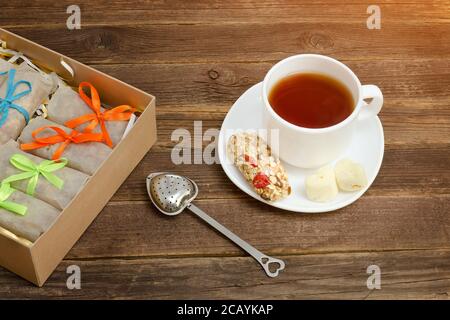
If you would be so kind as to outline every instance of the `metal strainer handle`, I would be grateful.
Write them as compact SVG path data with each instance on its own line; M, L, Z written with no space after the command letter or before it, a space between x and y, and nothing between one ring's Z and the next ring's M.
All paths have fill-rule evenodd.
M209 224L244 250L258 261L261 265L269 277L277 277L281 271L285 268L285 264L282 260L271 257L264 254L239 237L228 229L212 218L199 208L191 203L186 207L190 210L203 220Z

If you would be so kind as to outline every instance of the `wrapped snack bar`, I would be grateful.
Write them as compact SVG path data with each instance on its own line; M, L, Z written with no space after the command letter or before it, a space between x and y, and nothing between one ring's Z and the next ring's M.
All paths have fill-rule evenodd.
M0 226L13 233L17 236L21 237L33 242L37 240L51 225L56 219L60 213L60 211L48 204L42 201L14 189L8 184L0 184Z
M63 161L57 162L43 159L33 155L21 151L17 142L11 140L0 148L0 181L8 183L14 188L29 195L44 201L61 210L65 209L70 202L81 189L88 180L89 176L79 171L66 167L67 161Z
M13 64L2 58L0 58L0 72L10 71L8 70L17 66Z
M9 136L4 133L0 131L0 145L11 139Z
M11 139L15 140L38 108L48 97L55 90L55 85L52 76L46 78L23 62L17 69L12 69L0 75L6 79L4 83L0 86L0 144L4 144Z
M4 73L9 71L11 69L16 69L17 65L11 63L1 58L0 59L0 73ZM0 86L5 82L6 78L4 77L0 77Z
M68 161L68 167L75 169L90 175L93 175L97 169L109 155L113 150L103 143L103 135L100 133L81 133L48 120L41 117L37 117L26 126L19 138L21 145L21 149L31 153L42 158L48 159L57 160L64 156Z
M82 82L79 86L79 93L67 86L61 85L52 97L47 107L48 115L48 119L79 131L93 132L97 133L102 132L104 135L106 144L111 147L118 144L122 138L124 134L131 116L136 110L132 107L127 105L123 105L110 109L104 109L101 105L99 94L93 85L87 82ZM91 97L88 97L84 91L84 88L89 88Z

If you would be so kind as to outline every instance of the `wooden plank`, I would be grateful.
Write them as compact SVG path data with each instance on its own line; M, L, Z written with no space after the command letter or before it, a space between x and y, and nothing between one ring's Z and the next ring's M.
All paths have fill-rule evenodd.
M273 255L333 252L395 250L441 248L449 248L450 220L450 196L373 196L367 195L348 207L331 213L317 214L307 214L293 213L276 209L250 198L230 200L226 199L199 200L195 203L216 219L261 250ZM132 257L141 256L157 257L242 255L241 251L226 239L188 212L175 217L163 216L147 201L137 202L111 203L107 206L69 254L68 258Z
M82 32L68 30L65 26L17 27L10 27L9 30L85 63L144 63L179 62L194 63L210 61L218 62L229 61L239 62L258 61L276 61L293 54L305 52L313 52L333 56L339 59L356 60L404 59L427 58L445 58L450 56L448 24L437 23L431 28L426 28L421 24L405 24L401 22L393 22L390 26L386 25L380 30L368 30L364 24L322 23L297 22L293 23L271 23L261 24L179 25L106 26L90 26L83 28Z
M170 141L171 131L181 127L192 129L194 120L203 120L204 128L220 128L222 120L235 100L252 85L261 81L272 63L202 63L194 64L94 65L98 69L151 93L157 96L157 112L159 131L159 146L169 147L174 145ZM450 93L446 88L450 86L450 60L432 59L398 61L393 59L380 61L358 61L344 60L358 75L363 83L373 83L379 85L383 92L385 101L381 116L385 131L386 145L400 145L407 144L419 147L425 144L435 143L440 144L450 143Z
M94 1L77 1L82 13L82 26L100 25L131 24L135 25L150 24L218 24L267 23L267 21L278 22L324 22L357 23L364 25L368 16L366 12L369 4L361 1L343 1L339 3L330 0L301 3L297 1L252 0L248 1L233 1L207 0L186 2L181 0L163 1L134 1L131 7L128 1L119 0L107 1ZM69 0L62 0L58 1L44 0L37 1L28 0L16 3L8 2L2 5L0 16L3 26L34 25L49 24L64 25L69 15L66 11L67 7L74 3ZM425 3L419 0L411 1L396 1L385 0L377 2L381 9L383 23L401 20L405 23L449 22L449 18L445 13L450 10L450 6L447 1L434 1Z
M450 147L437 146L433 147L398 149L391 149L386 151L381 171L367 194L371 196L415 196L424 195L433 196L441 194L450 194L450 167L448 163L450 156ZM176 165L172 163L170 151L151 151L131 174L111 200L115 202L130 201L144 201L148 200L145 183L146 176L153 172L166 171L179 173L195 179L201 190L198 199L228 199L247 198L246 194L241 191L228 180L220 165L202 165L190 164Z
M281 257L287 262L287 269L277 278L267 278L252 258L216 258L101 260L84 261L76 260L67 260L63 262L43 288L36 288L3 269L0 269L0 297L5 298L25 297L35 299L49 298L66 299L260 299L449 299L450 273L448 266L450 250L431 250L429 251L406 251L371 253L333 254L322 254ZM68 290L66 286L67 277L66 268L74 264L81 268L81 290ZM378 265L381 271L381 290L369 290L366 284L368 276L366 270L369 265Z
M383 110L380 116L383 125L385 138L385 144L387 148L391 149L395 147L403 148L404 146L412 148L420 148L434 145L444 147L449 145L450 129L449 116L438 117L430 117L423 113L415 112L410 110L411 116L405 116L398 112L389 114ZM201 116L190 120L165 120L157 118L158 130L158 142L154 150L164 149L169 150L178 143L171 141L171 136L174 130L181 128L187 129L193 136L194 132L194 121L202 121L203 134L208 129L220 129L222 125L222 120L202 120ZM448 115L448 110L438 111ZM206 140L205 145L210 144ZM437 120L428 120L431 118Z
M215 63L184 64L148 64L132 65L128 64L110 65L93 65L93 67L138 87L155 95L158 99L158 115L163 117L167 114L180 117L184 117L204 111L201 116L210 119L217 112L226 112L233 102L246 90L254 84L260 82L273 64L261 62L251 63ZM450 110L450 93L446 88L450 86L450 59L434 59L404 60L400 61L392 59L371 61L367 58L361 61L343 60L358 76L363 84L377 84L383 91L386 109L401 108L396 111L419 113L425 110L433 110L437 113L427 115L441 117L449 114L439 114L444 110ZM189 112L180 113L188 108Z

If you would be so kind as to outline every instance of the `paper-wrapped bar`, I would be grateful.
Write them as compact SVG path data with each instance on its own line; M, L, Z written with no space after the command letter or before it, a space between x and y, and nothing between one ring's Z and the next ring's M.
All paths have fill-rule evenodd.
M11 63L1 58L0 59L0 73L7 72L11 69L16 69L17 67L17 65ZM7 77L0 77L0 86L2 85L6 78Z
M0 144L4 144L11 139L15 140L23 129L27 123L27 115L30 119L41 104L42 104L55 89L55 82L51 76L45 77L30 67L26 63L22 63L13 73L10 68L8 73L1 76L6 79L0 87L0 106L0 121L4 119L0 127ZM27 92L16 99L13 97L19 95L23 92Z
M9 70L14 69L16 69L17 65L15 65L5 60L0 58L0 73L9 72ZM0 132L0 145L10 139L9 136L1 131ZM5 82L6 78L6 76L0 76L0 87ZM1 113L0 115L1 117Z
M11 186L20 191L27 193L33 172L37 178L37 182L33 194L29 194L37 198L50 204L56 208L63 210L82 188L89 178L86 174L68 167L64 167L56 171L49 173L55 176L63 182L61 189L53 184L46 178L47 170L42 164L45 160L20 150L17 142L10 140L9 142L0 147L0 181L13 177ZM14 162L12 162L12 156L22 155L35 164L35 166L22 164L18 167L14 166ZM18 179L14 177L24 175L26 171L31 178L23 179Z
M21 145L21 149L42 158L49 159L56 159L60 156L68 159L68 167L75 169L90 175L93 175L97 169L109 155L112 150L102 142L102 134L83 134L48 120L41 117L37 117L30 122L25 128L19 138Z
M0 145L6 142L11 139L9 136L4 133L0 131Z
M0 187L0 226L18 236L34 242L49 228L61 212L59 210L44 202L19 191L13 191L13 193L4 197L5 184ZM19 213L14 212L11 208L14 206L20 206L26 209L26 211Z
M97 92L91 84L87 83L82 83L79 90L83 91L83 87L89 87L91 91L91 99L84 94L82 96L71 88L67 86L61 85L56 91L52 97L47 107L48 115L49 120L71 127L68 122L87 115L91 115L91 119L81 123L77 121L74 129L80 131L84 131L96 116L97 114L101 114L104 121L105 128L112 142L111 146L117 145L123 137L131 115L134 111L134 108L127 106L121 106L111 109L105 109L100 106L100 100ZM93 128L93 132L103 132L100 123ZM91 105L90 107L87 103Z

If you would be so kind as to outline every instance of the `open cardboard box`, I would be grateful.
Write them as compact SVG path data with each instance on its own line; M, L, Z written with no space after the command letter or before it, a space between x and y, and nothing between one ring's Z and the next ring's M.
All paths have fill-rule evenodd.
M73 69L74 75L69 84L76 86L83 81L91 82L100 93L102 101L111 106L126 104L136 107L142 112L132 128L120 143L116 146L111 154L69 205L61 214L48 231L44 234L34 243L19 238L5 230L0 230L0 265L41 287L54 270L100 212L120 186L149 150L156 140L155 97L114 78L67 57L5 30L0 28L0 39L6 41L8 48L21 52L27 57L67 79L72 77L60 62L63 61Z

